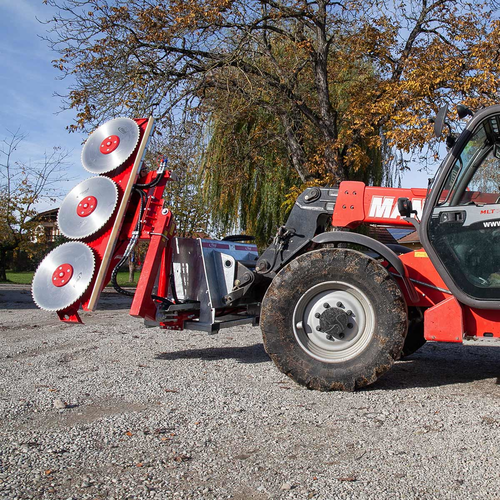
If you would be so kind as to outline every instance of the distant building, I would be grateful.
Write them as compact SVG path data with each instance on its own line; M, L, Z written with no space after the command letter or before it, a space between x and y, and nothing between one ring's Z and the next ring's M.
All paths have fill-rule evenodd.
M35 232L34 240L35 242L40 240L43 234L45 242L50 243L55 242L56 238L61 235L57 222L57 217L59 208L55 208L42 212L36 215L31 221L39 223Z
M407 235L402 238L398 239L398 244L405 246L410 249L413 250L417 250L422 248L422 245L419 239L417 231L413 231Z

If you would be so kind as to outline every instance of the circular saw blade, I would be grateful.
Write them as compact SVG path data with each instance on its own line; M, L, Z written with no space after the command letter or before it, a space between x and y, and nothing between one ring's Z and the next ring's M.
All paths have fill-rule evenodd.
M94 254L90 247L81 242L69 242L61 245L48 254L39 266L34 276L32 284L32 298L39 308L49 311L60 311L75 303L86 291L93 277L95 265Z
M110 172L120 166L129 158L136 148L139 140L139 127L135 121L129 118L120 117L109 121L99 127L90 135L85 144L82 151L81 160L83 165L86 170L92 173L98 174Z
M63 201L58 213L58 224L62 234L71 239L85 238L93 234L102 228L108 221L114 212L118 199L118 189L116 183L109 178L97 176L87 179L79 184L70 191Z

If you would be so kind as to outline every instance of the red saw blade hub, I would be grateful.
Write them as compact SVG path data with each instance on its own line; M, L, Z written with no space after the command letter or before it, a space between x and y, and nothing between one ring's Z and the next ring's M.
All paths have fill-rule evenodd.
M52 276L52 282L54 286L59 287L65 286L70 280L73 275L73 267L67 263L57 267Z
M83 201L78 204L77 209L77 214L81 217L86 217L90 215L96 209L97 205L97 199L93 196L88 196L90 197L86 197Z
M120 138L116 135L111 135L104 139L100 145L100 149L101 153L105 154L109 154L116 150L116 149L119 145L120 141Z

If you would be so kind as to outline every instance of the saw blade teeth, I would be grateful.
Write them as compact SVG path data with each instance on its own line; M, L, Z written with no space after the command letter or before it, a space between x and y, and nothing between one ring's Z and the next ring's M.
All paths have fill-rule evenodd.
M103 176L96 176L85 180L73 188L64 199L58 212L57 221L60 231L63 235L70 239L86 238L94 234L103 228L111 218L116 208L118 201L118 188L115 182L107 177ZM81 211L78 211L81 204ZM86 204L86 199L90 201Z
M140 138L140 130L138 125L133 119L122 117L108 121L96 129L88 138L82 150L81 159L83 167L88 171L95 174L99 174L111 172L123 164L133 153L136 149Z
M33 300L39 308L46 311L55 312L63 310L72 305L83 296L92 281L95 270L95 256L93 250L83 242L71 241L57 247L48 254L39 265L34 275L31 290ZM62 267L63 272L69 271L65 266L70 267L72 272L67 284L61 281L56 285L52 282L56 280L56 270Z

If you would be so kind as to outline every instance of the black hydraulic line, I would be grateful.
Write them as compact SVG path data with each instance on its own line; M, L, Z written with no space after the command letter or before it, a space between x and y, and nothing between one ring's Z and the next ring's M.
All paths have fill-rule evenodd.
M140 195L140 212L136 227L132 234L132 237L121 259L114 268L112 272L110 281L115 291L126 296L134 296L136 292L131 292L122 288L117 282L117 275L120 268L127 260L136 244L142 228L142 219L144 212L146 201L146 194L141 190L134 187L134 191Z
M149 189L155 187L161 181L164 176L166 170L167 162L167 158L165 157L161 159L159 167L156 172L156 176L151 182L146 184L142 184L138 183L134 185L134 187L142 189Z

